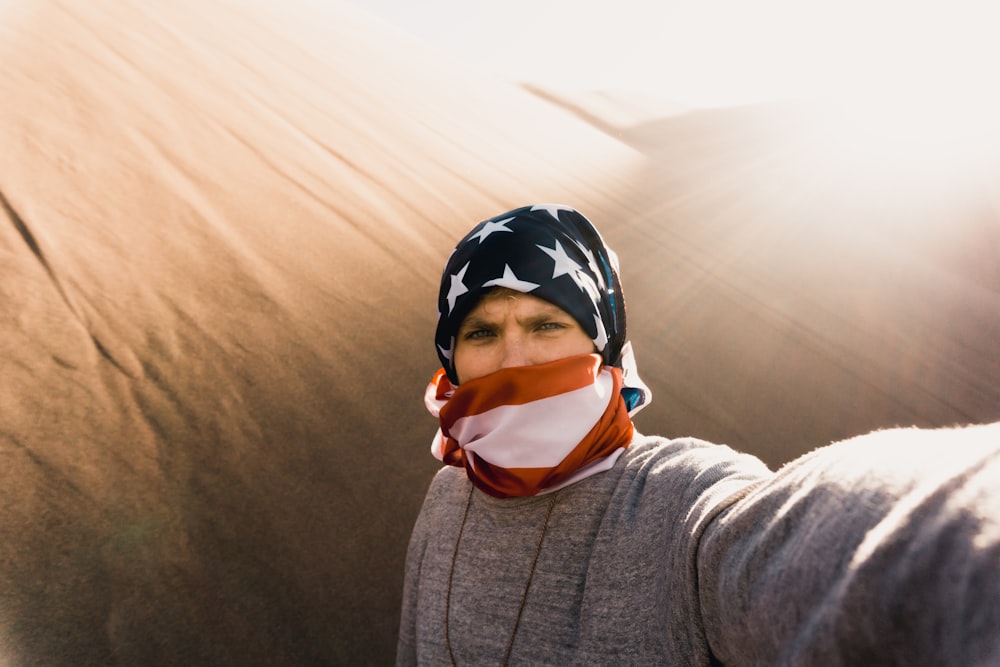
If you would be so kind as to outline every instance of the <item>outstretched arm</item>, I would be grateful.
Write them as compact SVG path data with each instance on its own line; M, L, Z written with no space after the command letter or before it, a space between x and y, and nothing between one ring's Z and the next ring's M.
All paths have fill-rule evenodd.
M784 466L773 479L718 516L705 531L698 553L699 593L708 640L713 653L726 665L801 665L805 664L882 665L1000 664L1000 423L991 425L941 430L900 429L881 431L819 449Z

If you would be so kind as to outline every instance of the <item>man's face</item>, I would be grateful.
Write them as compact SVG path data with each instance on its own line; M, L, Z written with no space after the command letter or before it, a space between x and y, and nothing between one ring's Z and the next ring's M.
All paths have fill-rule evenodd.
M453 360L458 380L460 384L508 367L535 365L595 351L594 343L573 317L554 304L530 295L504 289L488 293L464 319L457 333Z

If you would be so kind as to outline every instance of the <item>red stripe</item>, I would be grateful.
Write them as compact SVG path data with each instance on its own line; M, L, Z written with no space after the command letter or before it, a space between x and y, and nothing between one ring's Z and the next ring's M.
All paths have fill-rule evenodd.
M440 412L440 420L445 433L458 418L479 414L503 405L520 405L580 389L592 385L601 369L602 358L595 354L585 354L542 364L501 369L489 375L469 381L456 388L454 394ZM560 371L554 374L550 367L560 365Z
M568 456L556 466L549 468L505 468L489 464L476 455L473 467L464 459L468 455L452 438L448 439L445 462L454 465L464 465L469 478L483 491L498 498L532 496L567 479L583 467L609 455L617 449L627 447L631 440L634 428L624 401L620 395L622 381L620 372L614 372L617 400L613 400L595 425Z

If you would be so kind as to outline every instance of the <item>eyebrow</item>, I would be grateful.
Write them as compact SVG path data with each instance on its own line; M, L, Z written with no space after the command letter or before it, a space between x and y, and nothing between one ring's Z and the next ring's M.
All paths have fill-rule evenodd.
M459 331L471 329L489 329L495 327L495 323L489 321L481 317L470 315L463 320L459 327Z
M572 316L557 307L553 306L545 309L523 320L522 325L532 327L554 319L565 319L572 320ZM496 322L477 315L469 314L460 325L458 331L473 329L491 329L497 326Z

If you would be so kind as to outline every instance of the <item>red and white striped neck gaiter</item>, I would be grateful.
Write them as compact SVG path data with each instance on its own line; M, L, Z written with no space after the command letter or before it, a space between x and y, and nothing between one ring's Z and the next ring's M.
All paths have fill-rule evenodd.
M441 369L435 374L424 396L429 412L439 418L440 428L432 445L432 454L447 465L464 467L471 482L484 492L499 498L532 496L562 488L591 475L610 469L631 440L634 429L621 393L622 374L619 368L603 366L599 354L586 354L538 365L506 368L454 387Z

